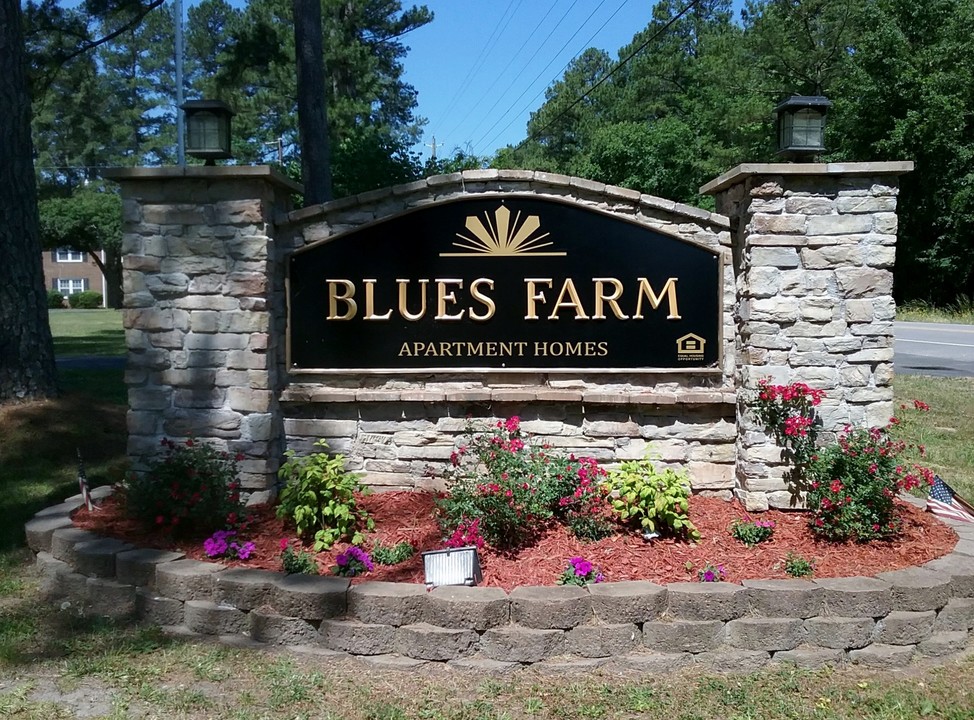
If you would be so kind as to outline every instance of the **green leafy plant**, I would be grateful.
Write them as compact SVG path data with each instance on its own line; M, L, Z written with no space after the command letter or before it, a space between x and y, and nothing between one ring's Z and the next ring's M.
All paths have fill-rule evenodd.
M932 470L908 459L910 446L894 437L898 420L894 417L885 428L846 428L838 437L836 442L821 449L809 467L810 485L805 502L814 514L809 527L818 535L829 540L866 542L894 537L900 532L901 522L896 512L894 500L897 493L933 483ZM927 405L920 403L916 409L923 410Z
M153 463L144 474L130 476L123 486L124 501L127 513L147 526L179 536L189 537L209 535L217 530L238 527L244 517L239 502L239 487L236 459L210 445L191 439L179 444L164 438L161 443L167 451L162 459Z
M300 536L313 536L315 552L331 548L336 542L344 540L354 544L363 542L362 529L369 530L374 529L374 521L358 503L355 494L367 491L358 476L345 470L345 457L340 454L331 457L327 452L319 452L299 458L290 450L285 453L287 460L280 469L279 476L286 482L280 493L280 501L277 510L278 517L288 517L292 519ZM327 443L320 439L314 446L326 449Z
M798 578L812 575L814 571L814 562L807 559L796 553L789 551L786 556L784 562L784 570L789 576Z
M594 459L559 456L549 452L548 446L534 444L522 434L519 417L511 417L484 431L468 429L469 443L462 445L453 454L447 480L449 495L439 502L439 521L445 533L455 533L459 527L477 520L477 534L496 548L510 548L525 544L544 526L554 520L565 521L572 516L605 514L607 507L601 481L605 473Z
M731 535L736 539L749 547L753 547L760 543L770 539L774 533L775 525L774 521L770 520L754 520L746 515L743 518L735 519L730 528Z
M382 565L395 565L403 562L414 556L415 550L412 545L407 542L401 542L393 546L387 546L383 545L377 540L374 545L371 552L371 558L373 562Z
M608 485L613 491L612 506L621 521L636 526L645 531L671 534L698 541L700 534L688 517L690 486L687 476L668 468L660 472L649 458L623 462L619 468L608 473Z
M69 307L77 309L96 309L102 307L103 297L101 293L90 291L81 291L83 292L74 293L68 296Z
M587 514L570 514L564 522L575 537L581 540L594 542L610 536L615 532L615 526L603 516Z
M281 538L280 543L282 568L286 574L299 574L318 575L319 573L317 562L311 553L301 550L295 550L287 538Z

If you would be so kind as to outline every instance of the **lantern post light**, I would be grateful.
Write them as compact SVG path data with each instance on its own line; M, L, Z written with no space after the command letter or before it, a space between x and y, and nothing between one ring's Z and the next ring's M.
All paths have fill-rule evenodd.
M217 159L231 159L231 117L235 114L229 106L219 100L194 100L185 102L181 107L185 114L186 132L186 152L194 157L206 160L206 166L214 165Z
M778 133L778 153L795 160L810 159L826 150L824 143L825 121L828 109L832 104L825 96L801 96L795 95L780 103L775 109Z

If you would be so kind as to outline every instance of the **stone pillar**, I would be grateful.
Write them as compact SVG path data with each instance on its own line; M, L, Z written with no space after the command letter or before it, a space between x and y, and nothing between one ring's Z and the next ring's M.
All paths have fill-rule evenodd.
M741 165L701 188L701 192L715 195L717 210L731 219L737 304L737 488L735 492L749 510L802 507L801 491L790 482L780 449L747 412L747 401L755 396L758 381L767 376L777 384L801 381L828 394L818 410L826 437L848 424L874 426L885 425L893 411L893 325L895 310L892 291L897 223L896 208L897 176L913 169L911 161L878 163Z
M284 382L284 268L274 234L276 214L289 211L290 194L302 189L269 167L116 168L105 175L120 184L123 201L123 266L124 324L129 357L125 377L129 392L128 453L134 471L141 471L162 452L161 439L197 438L239 456L242 486L247 494L273 486L283 448L283 426L277 398Z

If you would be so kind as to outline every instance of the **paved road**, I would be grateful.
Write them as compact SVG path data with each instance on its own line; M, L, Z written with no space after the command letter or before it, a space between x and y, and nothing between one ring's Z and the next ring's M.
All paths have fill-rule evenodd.
M931 323L895 322L894 364L896 373L957 377L974 377L974 325Z

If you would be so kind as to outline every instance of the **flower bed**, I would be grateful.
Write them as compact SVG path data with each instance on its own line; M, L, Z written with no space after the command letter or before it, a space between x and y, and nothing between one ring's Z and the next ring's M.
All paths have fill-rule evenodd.
M733 538L729 528L744 513L738 504L694 495L690 501L690 515L703 537L698 544L673 539L645 541L637 534L620 532L593 543L579 541L560 525L549 527L534 543L514 553L480 549L485 585L510 591L520 585L554 585L572 557L581 556L598 567L609 581L645 580L660 584L697 580L697 571L709 563L723 565L729 582L761 578L787 578L783 563L790 552L814 561L814 578L857 575L866 567L871 572L883 572L922 564L950 552L957 539L953 530L930 515L902 500L896 502L903 521L903 533L899 540L864 544L823 542L808 530L808 513L773 511L760 514L761 520L776 523L772 538L750 548ZM375 531L363 545L369 550L377 539L387 546L406 541L419 551L409 561L393 566L376 565L372 572L353 578L353 584L372 580L417 583L424 582L420 551L443 548L442 534L433 517L435 495L417 492L371 493L360 500L375 521ZM77 527L146 547L178 550L191 559L208 560L202 543L168 538L144 531L123 515L116 501L109 498L98 511L77 510L72 519ZM244 539L255 543L253 554L246 560L222 558L217 561L225 565L281 571L280 538L294 535L271 507L254 508L253 521ZM340 544L315 556L321 571L327 573L348 545Z

